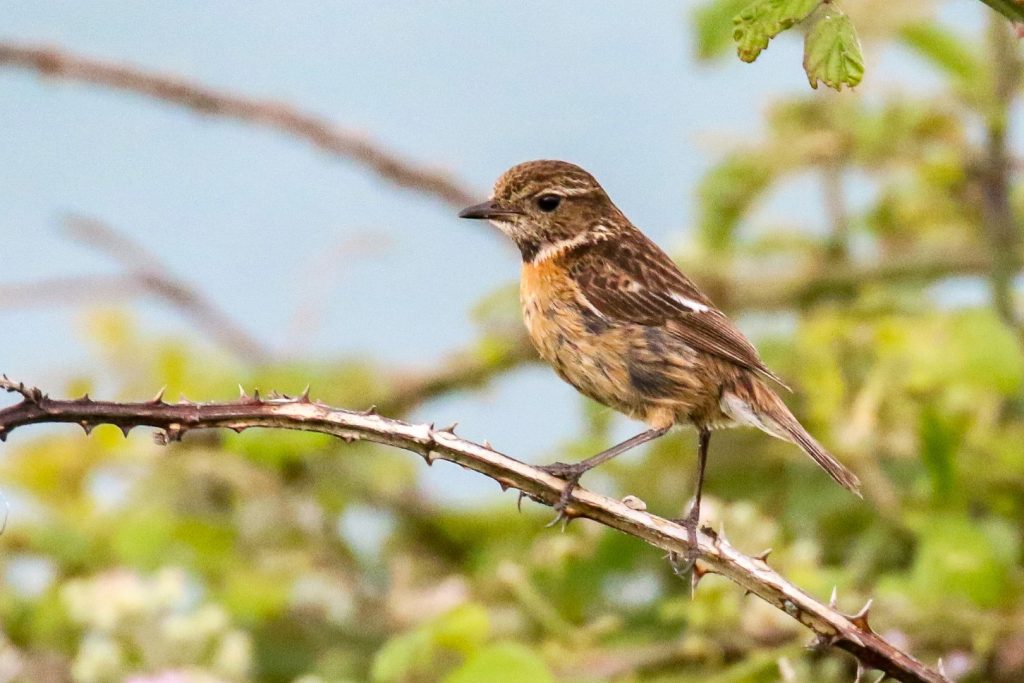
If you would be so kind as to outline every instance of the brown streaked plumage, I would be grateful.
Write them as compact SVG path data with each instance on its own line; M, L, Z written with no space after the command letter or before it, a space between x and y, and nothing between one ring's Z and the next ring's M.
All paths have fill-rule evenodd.
M555 463L545 469L569 481L558 508L563 515L574 485L585 471L641 443L659 437L675 424L693 424L700 433L697 489L690 515L685 521L695 542L707 447L712 429L737 425L755 426L774 436L797 444L840 484L858 494L858 478L836 460L802 427L769 384L783 382L765 365L752 345L660 248L630 223L589 173L568 162L542 160L516 165L498 179L491 199L460 212L462 218L488 219L515 241L522 254L521 300L525 324L540 355L568 382L589 397L650 425L650 430L578 464Z

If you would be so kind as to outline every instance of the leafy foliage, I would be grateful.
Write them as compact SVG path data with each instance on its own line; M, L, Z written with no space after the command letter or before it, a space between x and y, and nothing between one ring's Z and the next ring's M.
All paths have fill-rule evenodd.
M853 87L860 83L864 72L864 65L859 41L852 23L848 17L830 3L824 7L806 35L803 65L812 88L816 88L819 81L836 90L841 90L843 85Z
M692 681L849 681L855 672L847 656L805 652L806 632L793 620L720 579L707 578L693 595L651 548L591 524L575 523L564 533L543 528L550 511L526 502L518 515L511 494L465 508L430 498L421 484L422 463L388 449L292 433L194 434L168 449L143 436L100 427L87 439L69 428L20 432L2 448L0 492L29 512L12 517L0 542L0 679L13 670L24 680L353 682L590 681L685 683ZM930 24L896 28L884 39L909 47L934 69L940 89L897 90L871 98L806 96L779 98L767 109L762 130L721 151L697 191L700 251L681 255L688 265L734 276L761 295L779 290L772 313L741 319L773 368L800 390L789 401L810 430L863 476L867 504L831 484L790 446L746 430L714 434L704 519L749 554L773 546L772 565L823 600L837 586L840 608L852 612L873 596L872 624L928 662L941 656L963 681L1017 681L1024 678L1020 644L1024 638L1024 346L1021 334L990 306L984 179L976 171L986 152L979 125L1001 106L994 90L1002 66L985 53L990 36L964 35ZM94 310L85 316L85 342L105 369L98 377L69 377L64 389L138 398L167 383L169 395L224 399L237 381L297 394L313 377L321 399L338 405L431 413L430 403L517 371L515 295L512 287L486 296L474 314L483 334L438 380L398 372L361 358L291 360L260 368L243 368L192 340L151 336L121 310ZM684 431L653 443L642 456L611 462L583 483L613 495L639 495L656 512L675 515L692 489L693 437ZM583 402L576 439L551 446L551 460L594 453L626 427L608 410ZM727 44L738 3L713 3L698 14L701 51L710 55ZM852 33L816 25L829 34L819 39L821 80L849 84L851 61L833 47ZM795 16L806 3L777 3L772 16ZM1011 187L1020 221L1024 193L1014 173ZM754 21L743 30L769 32Z
M742 61L753 62L763 50L767 48L769 41L781 32L806 19L820 5L820 0L756 0L735 16L733 37L737 45L737 52Z

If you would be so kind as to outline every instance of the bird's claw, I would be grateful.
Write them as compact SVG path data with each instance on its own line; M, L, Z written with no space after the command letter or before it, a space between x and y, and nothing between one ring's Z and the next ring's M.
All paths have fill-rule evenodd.
M686 518L670 520L686 528L688 537L688 547L686 553L669 553L669 561L676 576L684 577L694 569L696 561L700 556L697 534L699 522L699 513L695 515L693 509Z
M550 465L540 466L539 469L566 482L558 500L553 507L558 514L552 521L547 524L546 529L561 523L563 530L571 519L567 512L568 506L571 500L573 491L583 474L588 469L577 464L569 464L557 462Z

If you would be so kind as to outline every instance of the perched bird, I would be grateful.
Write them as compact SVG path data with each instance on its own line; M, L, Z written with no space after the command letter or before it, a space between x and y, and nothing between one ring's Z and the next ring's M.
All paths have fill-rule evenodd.
M563 161L541 160L516 165L497 179L491 199L460 211L461 218L488 220L516 243L522 255L520 298L525 324L538 353L565 380L586 396L648 424L648 430L574 465L557 462L542 469L568 482L556 508L563 517L574 487L585 472L641 444L664 435L673 425L693 425L699 433L696 489L689 515L682 521L695 548L705 467L711 430L746 424L798 445L838 483L859 495L859 479L825 450L794 417L770 385L783 382L762 362L755 348L695 284L679 270L670 257L640 231L619 210L593 176L580 167Z

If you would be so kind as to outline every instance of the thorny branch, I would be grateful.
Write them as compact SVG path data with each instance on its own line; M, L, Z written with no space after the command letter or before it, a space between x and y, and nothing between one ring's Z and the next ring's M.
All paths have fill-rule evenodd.
M313 114L299 110L282 101L262 99L224 91L183 79L131 66L85 57L57 48L0 41L0 64L34 71L46 76L84 82L148 96L181 106L203 114L217 115L267 127L300 138L333 155L351 160L369 169L382 178L399 186L431 195L450 205L460 208L479 200L479 195L441 171L399 156L361 132L345 129Z
M429 465L441 458L494 479L503 489L516 488L532 499L553 506L566 483L544 472L487 447L456 437L453 427L438 429L428 424L411 424L378 415L373 409L357 412L333 408L310 400L308 391L296 398L284 397L260 398L258 392L230 403L165 403L160 393L149 402L123 403L91 400L87 395L73 400L52 399L39 389L1 378L0 389L21 395L21 401L0 411L0 441L20 426L42 423L69 423L81 425L87 433L98 424L115 424L126 433L135 426L157 427L162 444L179 440L188 430L223 428L239 431L255 427L299 430L326 433L350 442L363 439L419 453ZM747 557L731 546L724 536L704 527L698 537L699 562L694 575L694 585L705 573L718 573L799 621L814 632L816 646L834 646L852 653L862 665L875 668L900 681L939 683L948 679L882 639L868 624L869 602L857 615L844 615L836 609L835 592L828 604L821 603L784 579L766 563L767 552L758 557ZM687 532L678 524L585 489L575 488L568 512L571 517L585 517L640 539L653 546L675 554L687 551Z

